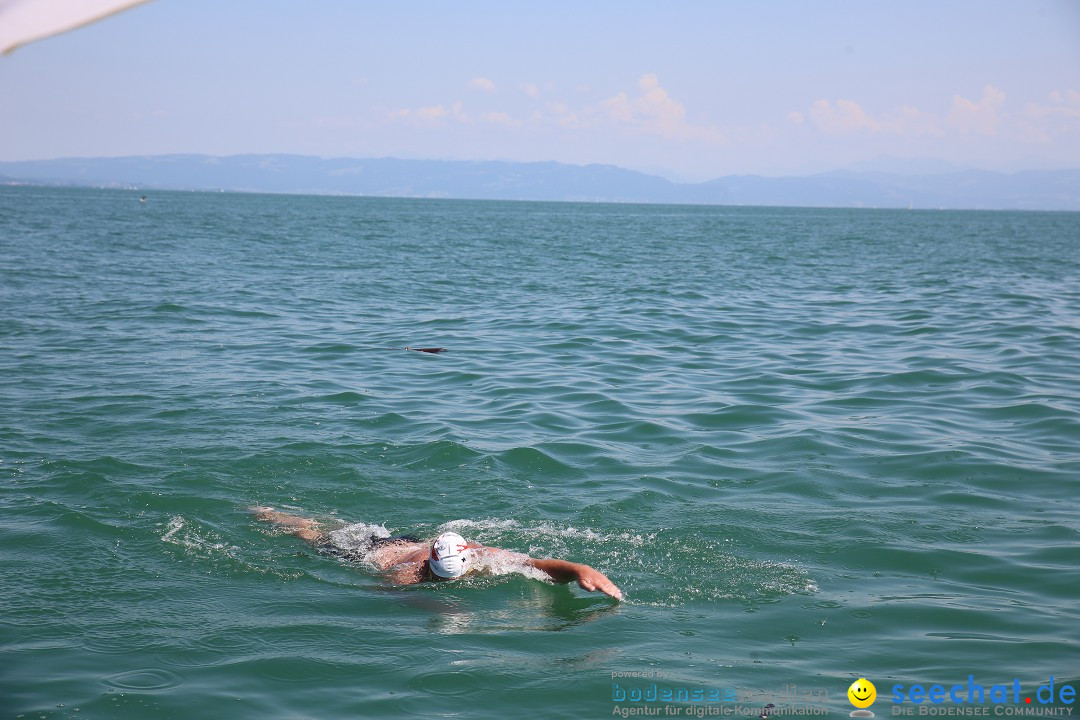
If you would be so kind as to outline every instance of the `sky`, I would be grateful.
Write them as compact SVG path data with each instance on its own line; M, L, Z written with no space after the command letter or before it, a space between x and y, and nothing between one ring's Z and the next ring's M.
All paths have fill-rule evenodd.
M0 59L0 161L184 153L210 154L290 153L328 157L392 157L426 159L544 161L612 164L689 182L735 174L798 175L849 168L918 170L970 167L1001 171L1080 167L1080 0L824 0L619 2L448 2L332 0L156 0L81 29L27 45Z

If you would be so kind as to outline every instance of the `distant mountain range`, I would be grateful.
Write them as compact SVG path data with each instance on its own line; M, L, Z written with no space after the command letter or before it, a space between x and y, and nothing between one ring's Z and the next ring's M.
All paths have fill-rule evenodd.
M197 155L164 155L111 158L78 158L0 163L0 183L128 188L140 190L168 189L310 194L479 199L791 206L1035 210L1080 211L1080 170L1027 171L1009 174L970 170L906 174L864 171L842 171L799 177L728 176L701 183L675 183L660 177L607 165L577 166L552 162L446 161L335 158L330 159L293 155L243 155L224 157Z

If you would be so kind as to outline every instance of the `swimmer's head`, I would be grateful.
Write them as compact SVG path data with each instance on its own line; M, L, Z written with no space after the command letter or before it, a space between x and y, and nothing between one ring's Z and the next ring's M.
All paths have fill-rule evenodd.
M459 534L452 532L445 532L436 538L431 548L429 566L433 574L439 577L450 579L459 577L465 574L471 566L473 558L467 543Z

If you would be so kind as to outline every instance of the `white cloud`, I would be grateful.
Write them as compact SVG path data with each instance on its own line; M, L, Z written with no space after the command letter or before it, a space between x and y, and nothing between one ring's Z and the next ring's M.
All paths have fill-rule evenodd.
M573 111L565 102L554 101L545 104L545 109L554 117L556 124L566 128L577 128L583 125L578 112Z
M911 138L923 136L940 136L945 135L938 116L909 105L903 105L896 111L878 116L868 112L855 100L839 99L834 102L826 99L820 99L809 108L809 115L815 127L825 134L840 135L862 133L895 135ZM804 114L796 111L788 114L789 121L795 124L802 124L805 120Z
M505 112L489 112L481 115L480 118L483 122L508 127L517 127L523 125L523 122L517 119Z
M1063 93L1056 91L1049 95L1053 105L1050 109L1049 114L1053 116L1057 116L1073 120L1080 120L1080 92L1070 90Z
M857 102L845 99L840 99L833 103L826 99L822 99L815 102L810 110L810 115L818 129L829 134L839 134L865 130L876 133L880 128L880 124L864 111Z
M990 136L996 135L1001 118L1000 110L1005 100L1005 93L991 85L987 85L984 89L980 100L974 101L958 95L954 97L948 117L948 122L951 127L960 132L966 134L975 133Z
M1069 90L1064 92L1055 90L1047 95L1048 103L1028 103L1025 108L1024 116L1021 122L1021 138L1026 141L1043 144L1050 143L1063 136L1080 134L1080 92Z
M540 88L535 84L533 83L526 83L521 86L524 93L530 97L534 98L538 98L540 96L541 92Z
M1028 104L1027 113L1034 117L1055 117L1080 121L1080 92L1070 90L1065 92L1057 91L1051 92L1048 96L1050 105Z
M460 123L470 123L470 118L463 108L463 103L458 101L448 107L443 104L422 107L417 109L403 108L389 112L386 116L388 122L405 121L420 125L437 126L445 125L450 120Z
M629 123L634 122L634 111L630 99L626 93L621 93L602 102L597 106L600 111L611 119L618 122Z
M484 77L475 77L467 83L469 88L475 90L488 93L492 93L496 91L496 84L491 80Z
M416 115L421 118L427 120L437 120L447 116L447 109L442 105L437 105L435 106L423 107L416 111Z
M639 94L632 98L624 91L588 109L585 114L594 123L598 118L618 126L639 132L679 140L701 140L717 143L725 142L724 134L717 128L705 125L694 125L687 120L685 107L673 98L661 85L657 75L650 73L641 76L638 83Z
M435 124L446 115L446 110L444 106L440 105L423 107L418 109L402 108L390 111L386 115L386 120L391 123L401 121L406 121L414 123L420 123Z

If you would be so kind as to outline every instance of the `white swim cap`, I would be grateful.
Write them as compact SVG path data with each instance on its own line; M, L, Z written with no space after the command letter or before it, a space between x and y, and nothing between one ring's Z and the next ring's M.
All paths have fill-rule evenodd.
M429 566L435 575L445 578L456 578L465 574L472 559L472 552L468 549L466 540L458 534L453 532L445 532L436 538L431 548Z

